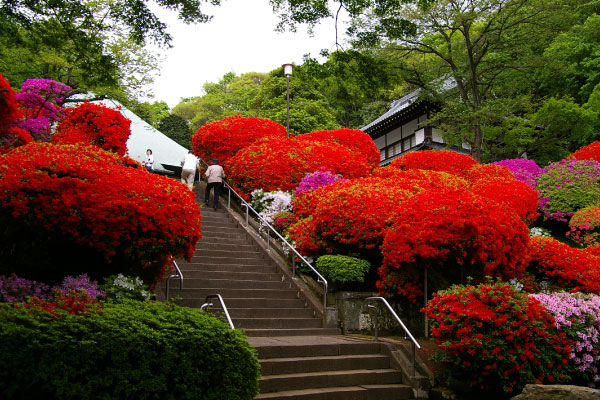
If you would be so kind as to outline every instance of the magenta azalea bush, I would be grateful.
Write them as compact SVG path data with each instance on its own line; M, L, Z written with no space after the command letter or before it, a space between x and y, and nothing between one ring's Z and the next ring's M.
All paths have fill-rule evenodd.
M594 160L583 160L569 159L547 165L538 178L537 188L539 195L539 207L546 219L566 222L575 212L586 207L600 204L600 163Z
M76 277L70 276L65 277L62 283L51 288L45 283L20 277L13 273L10 276L0 275L0 302L7 302L11 303L26 302L28 298L34 298L52 300L58 292L67 295L73 291L76 293L85 292L90 299L104 298L106 294L103 290L99 289L97 281L91 281L87 273Z
M580 383L596 386L600 381L600 376L598 372L600 365L600 295L561 292L552 294L533 294L529 296L537 300L549 311L554 315L556 327L565 332L574 343L569 358L569 363L574 371L571 375L575 379L575 383Z
M516 179L527 184L534 189L537 187L537 177L541 174L542 170L535 161L527 159L506 159L491 164L507 167L514 175Z
M347 180L340 175L334 174L329 171L322 170L311 173L306 174L299 184L295 191L296 196L297 194L305 192L311 192L315 190L320 187L327 186L339 181L343 181Z

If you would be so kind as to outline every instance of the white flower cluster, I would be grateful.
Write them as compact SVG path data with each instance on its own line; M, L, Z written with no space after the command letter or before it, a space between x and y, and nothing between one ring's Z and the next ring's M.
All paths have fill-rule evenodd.
M552 236L549 230L539 227L534 227L530 229L529 232L530 237L542 236L545 237L550 237Z
M265 192L261 189L257 189L251 193L253 199L251 205L258 211L260 216L271 225L273 222L273 217L280 212L291 211L292 207L291 205L293 196L291 192L277 191L269 192Z
M141 296L144 300L148 300L152 298L152 293L146 290L144 282L138 277L132 277L126 276L122 274L118 274L115 278L113 282L113 286L124 289L128 291L133 292L137 291ZM121 293L117 292L114 296L118 298L122 297Z

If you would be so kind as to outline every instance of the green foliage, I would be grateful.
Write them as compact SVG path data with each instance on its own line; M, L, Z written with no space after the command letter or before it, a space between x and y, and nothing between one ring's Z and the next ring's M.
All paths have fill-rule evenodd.
M334 284L342 286L345 284L364 282L365 277L368 273L371 265L368 261L353 257L341 255L323 255L317 259L315 266L318 271L323 274L326 279L331 281Z
M186 120L175 114L171 114L161 119L157 127L160 132L186 148L191 148L191 144L192 132Z
M50 399L220 399L253 399L258 393L259 366L255 351L248 343L240 331L231 330L228 325L201 311L159 303L130 301L122 304L105 304L101 312L84 315L72 315L62 311L57 319L47 312L16 308L6 303L0 304L0 387L0 397L7 399L45 398Z

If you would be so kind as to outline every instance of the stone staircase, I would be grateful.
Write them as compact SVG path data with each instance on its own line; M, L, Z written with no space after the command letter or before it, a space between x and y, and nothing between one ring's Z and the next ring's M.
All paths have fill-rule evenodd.
M359 400L413 399L416 392L409 386L402 383L405 376L394 362L388 345L340 335L339 328L323 328L323 311L314 306L320 301L308 298L306 294L283 268L276 263L239 224L233 216L221 207L218 211L208 207L201 208L203 237L197 244L196 252L191 262L177 260L184 277L184 287L181 291L175 279L171 283L170 298L180 298L177 304L197 308L205 303L206 296L219 293L223 298L236 329L244 329L249 341L257 350L261 366L262 377L259 382L261 393L256 399ZM211 311L220 312L220 307L215 303Z

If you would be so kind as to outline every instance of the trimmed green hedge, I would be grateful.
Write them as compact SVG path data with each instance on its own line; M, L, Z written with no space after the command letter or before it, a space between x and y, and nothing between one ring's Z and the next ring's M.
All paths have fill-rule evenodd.
M253 399L258 393L259 365L256 354L241 332L231 330L227 324L201 311L154 302L129 301L121 304L105 304L101 313L79 316L63 313L57 318L46 312L15 308L9 303L0 303L0 398L5 399L200 399L206 400L215 399Z
M318 271L324 275L326 279L330 280L333 284L342 285L350 283L363 282L366 274L369 272L370 264L368 261L352 257L340 255L325 255L318 258L315 266Z

